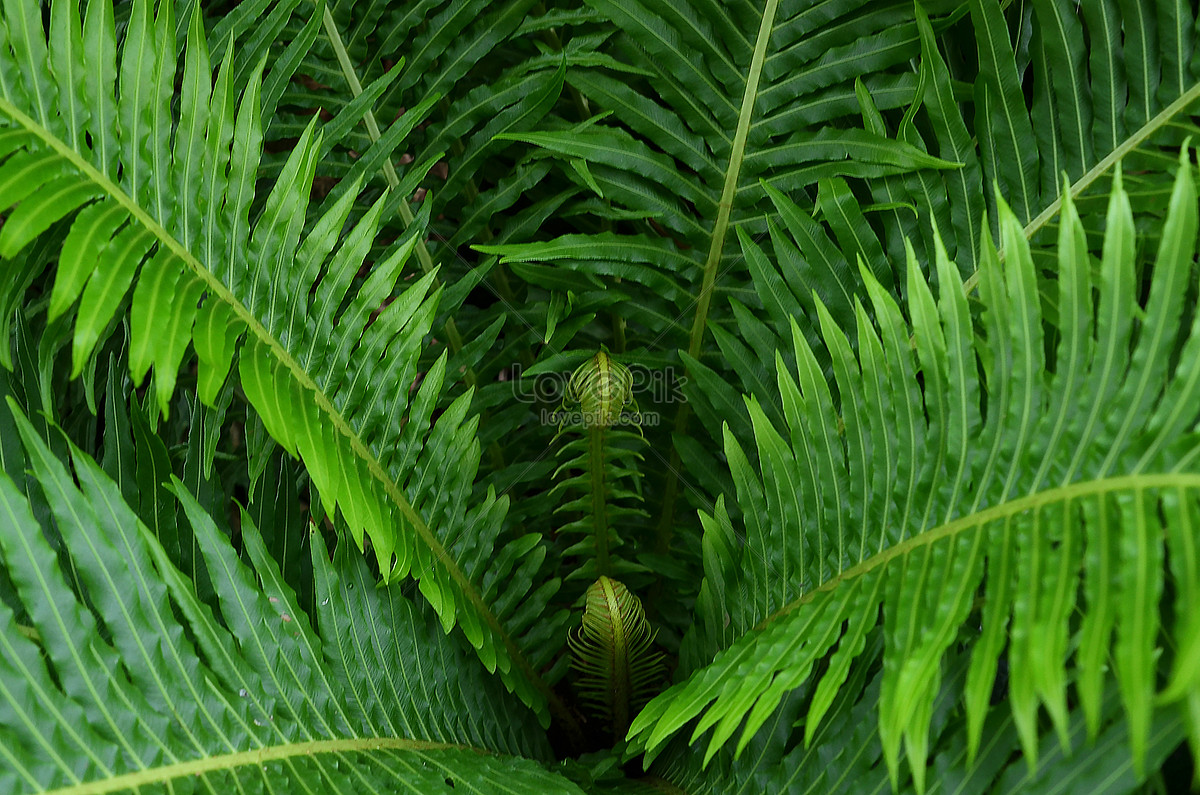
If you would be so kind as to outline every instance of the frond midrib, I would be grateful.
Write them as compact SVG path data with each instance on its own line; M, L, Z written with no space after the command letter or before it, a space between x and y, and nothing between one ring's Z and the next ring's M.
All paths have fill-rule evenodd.
M551 689L535 671L463 572L404 495L400 487L385 471L382 464L304 368L215 275L130 196L71 147L1 96L0 110L32 133L116 201L188 267L204 284L206 290L229 306L237 317L289 372L300 386L313 393L318 407L331 421L338 433L347 438L354 453L367 463L369 471L383 486L392 502L412 525L420 539L446 569L455 583L502 642L521 672L552 705L557 703L557 698Z
M699 359L718 270L729 229L733 203L737 193L745 151L759 90L759 85L779 0L767 0L748 71L736 131L730 147L730 153L704 268L700 292L695 301L696 309L689 335L688 355L693 359ZM678 489L680 459L678 449L672 444L659 522L655 530L657 552L666 553L670 548ZM686 436L690 405L683 403L677 412L674 425L674 435Z
M1098 161L1086 172L1070 184L1069 192L1072 199L1076 199L1089 187L1150 137L1200 98L1200 80L1125 139L1110 153ZM1063 193L1059 192L1054 200L1024 226L1025 239L1029 240L1046 226L1062 209ZM977 268L963 283L964 293L969 294L977 288L981 275ZM1002 248L999 252L1000 261L1004 260L1005 253Z
M131 790L136 791L138 787L169 782L181 778L253 766L260 767L268 762L285 760L300 756L330 755L351 752L364 752L393 750L410 751L470 750L483 754L491 754L486 750L464 745L389 737L358 737L342 739L309 741L266 746L253 750L208 756L202 758L155 767L49 791L46 795L94 795Z
M698 358L704 335L711 296L729 227L733 201L737 191L752 117L754 112L762 70L779 0L767 0L747 77L736 130L732 144L715 223L705 264L701 289L689 341L688 354L694 358Z
M1029 494L931 528L884 550L833 577L777 610L755 625L752 631L761 631L793 612L801 606L814 600L818 593L836 590L840 585L886 565L895 559L909 554L919 548L929 546L945 538L974 529L986 524L1011 517L1023 512L1076 499L1144 489L1183 488L1200 492L1200 474L1173 471L1160 473L1141 473L1082 481Z

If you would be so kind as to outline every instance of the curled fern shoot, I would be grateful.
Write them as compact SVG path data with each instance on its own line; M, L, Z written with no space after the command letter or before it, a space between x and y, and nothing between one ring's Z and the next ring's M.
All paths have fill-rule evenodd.
M585 516L562 527L561 534L582 532L586 538L566 549L564 554L585 558L584 564L572 576L588 578L638 570L633 563L615 558L612 551L623 543L615 528L615 521L646 515L643 510L622 506L621 502L641 502L640 473L635 463L642 458L634 446L642 443L640 427L629 418L636 419L636 406L632 394L632 376L628 368L603 350L576 369L568 383L566 406L576 406L576 411L563 411L560 435L567 432L569 426L582 428L584 433L565 444L559 454L566 459L554 474L556 479L564 472L573 473L555 486L552 494L567 492L574 496L555 510L560 511L581 511ZM628 423L638 430L637 434L619 429ZM632 404L635 413L625 412Z
M588 589L582 625L568 635L573 667L579 674L577 686L582 701L595 714L608 722L614 737L623 737L633 714L648 702L664 679L665 669L662 653L651 649L656 634L647 623L640 600L620 582L601 575Z
M605 351L600 351L591 359L575 370L568 384L568 399L579 404L584 427L610 427L618 423L625 407L633 403L632 390L632 375L626 366L616 361Z

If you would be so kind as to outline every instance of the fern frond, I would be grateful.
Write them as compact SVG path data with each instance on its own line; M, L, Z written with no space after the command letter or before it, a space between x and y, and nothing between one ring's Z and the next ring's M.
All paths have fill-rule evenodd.
M747 398L760 465L753 468L728 429L725 443L745 523L746 545L733 543L724 512L706 518L706 584L700 600L697 659L720 652L713 663L649 704L630 727L633 748L653 750L695 717L693 741L712 729L705 761L740 729L739 753L789 692L812 682L804 733L811 740L882 608L885 646L877 717L883 753L894 788L903 743L918 791L923 789L931 702L942 687L942 658L962 634L982 587L982 632L973 641L962 697L966 713L967 759L978 754L999 659L1007 644L1011 713L1022 751L1032 766L1040 755L1037 714L1044 707L1066 751L1072 741L1066 688L1070 679L1090 737L1098 732L1110 653L1134 768L1141 771L1156 711L1173 711L1200 683L1191 661L1200 636L1188 605L1200 590L1200 574L1192 564L1200 506L1197 422L1200 324L1179 328L1184 298L1196 284L1197 202L1188 152L1183 151L1144 306L1134 288L1135 240L1129 197L1115 180L1099 280L1093 281L1082 224L1068 198L1057 248L1062 303L1055 323L1043 318L1023 223L999 200L1003 267L991 242L982 249L981 315L973 320L952 261L939 246L935 264L941 287L936 300L911 250L907 264L910 326L887 291L863 268L876 320L856 304L858 354L818 299L816 304L836 379L828 385L797 325L792 325L798 380L777 360L785 428L775 429L755 398ZM1166 582L1175 594L1171 622L1161 626ZM838 650L818 680L813 668L836 644ZM1173 652L1158 663L1160 632ZM1046 348L1046 331L1057 332L1057 346Z
M577 687L583 700L608 721L613 735L620 738L628 727L630 719L649 699L661 684L665 671L662 654L652 650L655 634L647 623L641 603L621 582L602 575L588 588L581 627L567 636L572 655L572 665L579 673Z
M555 697L536 672L551 652L542 641L559 626L536 609L519 610L521 595L543 605L557 584L532 582L541 560L536 536L497 541L506 502L491 493L474 500L470 493L479 458L469 392L448 403L435 423L432 418L446 387L446 356L432 363L415 391L418 359L439 303L432 272L400 289L404 267L420 236L416 228L372 261L367 260L380 219L393 198L381 195L361 218L346 224L358 192L354 183L309 225L310 188L324 141L313 120L301 135L267 195L255 195L263 140L261 63L244 87L234 82L235 61L226 53L213 84L200 15L193 12L187 37L178 117L170 100L177 54L171 2L152 15L149 0L137 0L118 63L121 79L118 127L105 122L115 101L111 83L84 97L87 114L68 115L49 99L65 63L84 71L88 50L83 45L66 48L48 62L38 7L28 3L0 23L0 111L4 148L0 179L27 189L5 194L7 204L18 202L0 234L0 255L11 257L44 232L61 251L51 298L51 319L75 305L73 371L78 376L129 299L131 375L139 381L153 365L157 401L165 414L188 342L198 354L200 398L212 404L236 360L240 386L272 436L290 454L302 459L329 515L339 511L360 549L369 541L385 580L413 575L448 629L459 625L486 664L548 720L544 705ZM373 170L432 107L432 99L401 117L361 159ZM85 28L104 51L116 51L109 0L97 0ZM63 0L51 12L71 20L78 10ZM71 213L64 238L51 226ZM175 191L182 176L199 188ZM9 288L25 289L22 273ZM497 582L510 589L500 601Z
M1169 200L1172 153L1187 136L1200 133L1193 116L1200 98L1200 76L1194 56L1197 9L1186 2L1160 6L1147 0L1074 4L1052 0L1032 4L1019 24L1033 33L1027 46L1011 41L1006 13L996 0L977 0L970 4L970 24L979 55L971 104L962 106L951 85L962 67L961 58L935 30L918 3L916 16L921 38L921 78L925 97L907 113L896 135L917 147L964 164L957 172L925 172L917 179L872 181L875 202L901 196L919 208L919 216L886 218L887 248L895 259L903 255L903 237L911 237L920 259L933 256L933 221L972 290L979 284L980 221L990 186L996 183L1022 223L1025 236L1050 242L1066 191L1075 200L1090 239L1097 244L1102 237L1105 199L1115 166L1124 162L1127 188L1139 195L1138 210L1162 218ZM924 116L927 126L912 123Z
M647 51L638 63L653 73L648 92L640 92L599 71L581 70L568 79L631 130L601 122L587 131L514 134L506 137L538 145L560 156L587 162L604 196L669 228L676 245L653 235L615 235L606 247L588 247L589 237L574 239L583 255L563 249L559 241L515 247L477 248L503 256L502 262L553 261L562 267L615 274L660 289L653 282L674 271L684 279L677 310L694 319L685 349L693 358L699 354L717 274L732 267L736 256L725 252L726 241L735 228L760 229L765 184L791 191L837 175L873 175L924 168L952 168L956 165L868 131L822 129L815 133L796 133L796 122L782 120L835 79L852 84L857 69L884 68L917 40L914 25L900 31L895 13L872 12L849 19L810 19L802 10L770 1L755 9L753 20L682 2L660 5L592 3ZM856 41L854 67L807 73L798 68L824 51L799 45L802 36L841 42ZM639 248L658 250L642 267L609 270ZM837 61L832 50L819 60ZM805 120L815 122L832 118L826 115Z
M439 232L458 229L452 219L464 219L475 207L478 194L500 179L494 170L498 154L510 144L496 139L499 133L527 130L547 114L562 92L564 70L573 58L538 59L536 31L521 30L533 3L528 0L510 0L500 4L475 1L469 3L423 2L395 8L384 2L337 4L325 12L319 44L306 52L299 68L321 84L318 88L291 88L283 97L289 108L310 110L348 108L363 92L372 94L364 119L367 130L352 133L342 144L347 150L361 150L379 137L379 122L401 117L431 97L442 98L427 124L405 139L408 167L389 162L378 164L369 180L407 198L435 163L445 161L442 179L425 180L432 217L448 219ZM438 259L459 276L457 259L422 247L416 252L423 269L428 271ZM340 157L324 163L324 173L345 181L356 160ZM293 116L272 133L279 137L297 136L304 127L304 116ZM401 229L411 226L413 217L406 203L397 203ZM405 191L397 191L402 173L407 183ZM481 166L490 160L491 174Z
M10 400L12 414L35 480L54 514L39 521L9 475L0 473L0 510L7 531L0 535L0 567L14 588L0 604L0 758L0 784L5 792L22 793L74 788L95 792L141 791L276 792L281 787L329 791L410 788L433 792L455 784L488 788L498 777L521 792L580 792L577 788L519 755L547 759L545 738L518 717L526 711L477 666L472 652L442 630L436 617L391 589L378 590L362 558L340 542L331 557L320 532L310 532L318 612L306 617L248 515L243 515L240 534L253 567L241 561L226 536L177 479L173 488L190 521L216 592L212 605L205 603L96 463L72 448L73 476Z
M688 745L678 736L654 762L653 771L690 792L747 795L764 790L774 793L839 792L888 792L889 782L876 715L883 673L876 664L883 640L876 630L809 742L795 742L795 732L804 727L807 687L787 695L736 759L731 746L726 746L703 767L703 748ZM970 656L952 650L943 664L943 681L933 705L929 731L931 766L938 774L929 778L927 793L1021 793L1054 789L1073 792L1137 792L1153 786L1136 771L1116 684L1110 682L1104 692L1100 729L1093 742L1089 742L1084 712L1076 706L1070 714L1070 748L1064 749L1053 732L1042 735L1037 766L1032 770L1023 757L1011 710L994 710L987 716L984 744L969 765L964 717L954 706L960 701ZM1186 736L1186 718L1179 710L1159 710L1155 716L1146 755L1147 769L1158 769ZM900 792L915 793L914 780L901 778Z
M558 529L558 533L569 538L581 533L585 538L563 549L561 555L582 559L568 579L591 579L616 575L627 576L645 569L617 550L625 545L645 511L631 504L642 502L639 446L643 440L632 390L631 370L602 349L578 367L567 382L559 436L568 435L569 440L558 452L563 460L552 476L558 481L547 496L560 500L554 514L580 512L584 515ZM622 427L632 424L638 435ZM629 549L637 549L636 539ZM558 479L565 471L570 476Z

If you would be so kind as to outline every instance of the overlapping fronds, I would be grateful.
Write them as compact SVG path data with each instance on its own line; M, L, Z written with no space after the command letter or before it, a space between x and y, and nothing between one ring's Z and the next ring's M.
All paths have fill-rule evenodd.
M16 601L0 600L0 728L0 785L7 794L53 790L95 792L441 792L457 786L534 793L580 791L530 760L547 758L549 748L522 706L479 667L465 644L443 632L435 615L390 589L378 589L361 556L340 542L331 557L321 533L310 531L318 613L306 617L247 514L240 535L253 567L241 561L225 536L178 480L174 488L190 520L215 588L217 610L197 598L192 582L177 569L152 533L123 501L118 487L91 459L74 449L71 472L50 451L24 416L13 410L32 474L53 511L39 520L11 478L0 472L0 563Z
M366 125L351 131L320 162L318 174L343 180L361 168L359 154L376 145L388 120L402 118L431 98L438 100L425 122L401 146L402 157L380 162L366 172L375 191L404 185L407 197L436 164L433 175L423 183L433 191L427 199L440 237L490 235L498 231L493 215L512 206L522 193L511 186L528 176L515 174L518 159L500 161L497 154L514 145L495 138L498 134L531 129L552 109L562 91L564 70L581 52L541 52L556 41L546 25L538 26L533 0L451 2L425 1L398 5L377 1L359 3L333 3L315 10L322 20L313 42L297 67L305 82L290 86L280 98L283 109L269 135L282 140L299 136L313 111L336 114L356 103L367 103ZM454 251L417 251L424 268L438 262L457 276L463 275ZM390 219L403 229L413 220L406 206L399 206L400 218ZM455 349L463 340L453 339Z
M725 245L733 228L762 229L767 186L793 192L838 175L873 176L956 165L908 145L862 129L834 129L829 123L855 112L854 77L867 75L876 96L890 108L910 101L916 84L913 75L888 71L919 53L916 25L904 4L874 4L866 10L763 0L737 9L707 2L631 3L596 0L587 4L622 29L619 52L644 75L637 77L604 69L577 69L568 74L568 82L606 114L592 124L559 131L507 135L541 147L570 164L575 178L605 201L589 208L597 216L635 223L631 233L569 234L547 243L477 249L498 254L523 277L540 282L541 271L530 263L553 262L576 273L571 288L580 293L596 290L597 277L613 276L635 284L640 313L627 317L663 340L698 356L718 275L737 262L737 253Z
M1200 746L1200 363L1194 162L1175 153L1200 137L1200 8L1167 0L827 0L362 0L0 0L0 576L0 790L162 791L623 790L632 755L645 751L653 775L626 788L720 792L1132 790ZM612 748L561 763L562 783L538 763L612 740ZM568 617L596 578L582 629L568 636ZM677 684L638 712L664 666Z
M855 77L863 77L887 108L910 102L917 83L904 64L919 54L919 39L910 7L900 3L869 4L869 8L763 0L733 7L711 2L616 2L589 0L588 5L621 29L611 48L638 73L581 67L568 72L567 83L587 99L596 114L584 124L504 136L540 147L560 164L564 176L595 196L578 204L576 228L543 242L473 246L477 251L495 255L525 282L571 295L576 302L612 316L614 351L655 355L677 365L680 350L691 378L714 320L729 318L725 291L745 289L745 272L735 246L729 244L735 229L764 232L768 188L802 192L825 177L881 175L957 166L904 143L860 128L855 117ZM683 466L678 445L688 445L689 405L676 405L651 446L664 454L654 513L657 554L666 555L675 537L677 500L692 478L678 479ZM692 449L692 459L708 481L717 465Z
M965 643L971 654L962 691L968 761L978 757L1000 659L1008 668L1008 710L1025 757L1032 766L1039 759L1039 710L1043 709L1065 747L1073 730L1068 703L1077 705L1090 738L1100 729L1104 691L1114 674L1134 768L1140 772L1156 711L1193 710L1200 687L1200 626L1191 607L1200 596L1196 551L1200 538L1200 316L1185 303L1196 289L1197 200L1188 152L1183 153L1154 262L1142 291L1137 285L1136 239L1129 196L1115 180L1099 272L1089 260L1082 224L1072 202L1065 200L1057 252L1060 303L1056 318L1044 318L1023 222L999 201L1003 266L986 230L982 234L980 313L972 313L952 262L939 244L934 262L942 287L936 300L911 249L907 265L909 324L888 292L863 268L873 313L856 303L858 352L819 302L821 331L836 377L828 384L802 334L792 325L796 374L777 360L785 427L773 427L754 396L747 399L760 463L755 469L728 430L725 444L745 525L742 544L722 507L706 518L706 578L698 609L695 660L717 659L648 705L630 728L633 746L653 750L695 718L693 741L711 730L705 760L741 729L740 752L789 693L805 687L804 739L811 740L882 615L883 672L876 709L882 753L895 785L903 743L919 791L924 785L932 704L942 685L943 659L954 644ZM1193 748L1200 747L1200 726L1187 729Z
M870 205L841 178L821 179L814 207L767 187L776 219L769 229L775 258L794 267L784 278L809 285L797 300L814 322L804 330L815 334L815 312L807 292L815 288L835 319L853 336L853 295L862 293L854 264L859 256L897 297L904 295L904 279L892 282L888 261L903 261L908 240L922 261L932 259L934 226L970 289L975 287L986 200L995 184L1022 224L1025 236L1051 243L1065 189L1074 197L1091 244L1099 247L1109 185L1115 164L1125 163L1127 188L1139 197L1136 212L1162 217L1171 191L1170 170L1174 152L1186 136L1200 134L1195 115L1200 104L1200 60L1196 59L1197 11L1193 5L1139 0L1078 3L1050 0L1008 7L996 0L972 0L968 13L947 28L929 4L916 4L915 21L921 42L915 88L899 122L885 113L894 105L860 82L856 105L865 129L961 165L958 169L925 169L868 179ZM739 371L746 388L753 374ZM972 38L976 47L960 46Z
M789 317L802 316L800 327L829 376L829 363L817 344L819 324L812 296L814 292L855 345L854 298L866 299L856 265L859 257L893 296L903 299L905 246L911 243L920 262L933 260L935 225L970 291L977 287L977 259L988 200L996 184L1022 223L1025 237L1038 240L1034 263L1045 273L1053 272L1054 261L1039 251L1053 244L1065 172L1091 247L1100 249L1109 182L1115 165L1125 162L1126 186L1135 196L1139 227L1152 234L1170 196L1174 153L1187 135L1200 135L1195 116L1200 102L1200 60L1196 59L1197 11L1194 4L1144 1L1079 3L1050 1L1020 4L977 0L948 15L941 6L917 3L911 20L919 36L919 53L913 56L909 96L898 105L867 76L845 90L847 109L866 130L962 165L954 169L920 168L904 174L821 177L807 193L764 187L767 236L741 225L741 247L756 283L773 287L760 295L762 306L735 293L730 296L734 316L727 331L715 326L714 339L736 377L706 371L713 362L689 363L689 372L708 386L689 395L697 412L710 421L718 405L743 445L753 439L748 415L737 405L737 389L723 387L722 378L760 396L772 422L782 422L781 408L762 388L774 381L773 352L780 349L791 366ZM1043 282L1045 310L1053 311L1055 287ZM721 421L704 423L715 431Z
M234 58L225 56L214 81L200 15L193 11L179 70L180 92L173 91L178 61L172 3L134 2L119 55L110 0L91 0L82 21L74 2L53 2L48 33L41 27L41 8L31 0L9 0L0 30L0 194L10 211L0 235L7 295L19 295L46 265L45 257L23 257L23 250L48 246L59 251L48 313L53 320L74 307L73 368L78 374L116 319L129 312L131 373L138 382L153 365L155 390L164 413L189 342L199 358L198 393L205 403L213 403L236 358L240 387L276 442L304 464L327 515L339 513L360 548L369 540L385 580L413 576L447 628L458 625L490 669L546 719L550 691L535 672L552 652L543 641L558 631L555 619L541 612L558 581L533 579L543 555L533 534L496 545L506 503L492 494L471 498L479 454L468 391L432 417L446 386L446 356L429 365L416 387L419 355L438 304L433 272L412 281L404 270L421 233L418 228L369 259L381 215L398 200L384 193L362 217L347 225L358 183L353 180L331 205L309 218L310 185L326 142L314 119L300 137L267 194L256 190L262 149L262 62L238 85ZM418 106L395 122L364 160L379 165L423 116Z
M1092 244L1099 245L1109 184L1115 164L1125 162L1126 188L1138 197L1136 211L1162 217L1172 188L1168 172L1175 151L1186 136L1200 132L1195 115L1200 103L1200 60L1196 59L1197 10L1194 4L1128 0L1076 4L1062 0L1043 0L1005 11L996 0L971 0L969 21L976 47L972 53L951 48L949 35L940 39L918 4L917 15L921 33L920 94L895 135L919 148L963 164L962 170L872 181L872 197L879 203L911 203L918 213L896 204L882 215L887 248L894 258L903 254L903 237L911 237L919 258L932 257L932 228L936 222L948 251L971 287L976 284L984 201L996 183L1023 226L1026 238L1048 229L1050 244L1065 189L1074 198ZM969 103L963 105L952 84L956 78L974 81ZM876 116L867 123L882 132L885 122ZM1065 171L1070 186L1064 188L1061 176Z
M539 193L550 166L524 157L530 147L499 138L500 134L529 131L563 108L564 74L575 65L600 58L585 39L564 43L561 25L588 21L526 0L397 3L375 2L329 3L314 42L297 69L304 79L291 85L281 98L281 110L267 135L285 144L301 134L312 113L343 115L355 103L369 107L362 126L351 130L317 163L318 178L345 182L357 172L366 178L356 212L364 211L381 191L391 188L396 211L381 215L381 237L387 239L420 224L402 198L418 197L421 214L428 213L428 240L414 248L415 260L425 273L438 267L437 283L449 287L432 327L434 336L422 362L427 366L439 351L449 351L448 372L462 375L463 384L474 387L472 409L485 418L476 431L492 468L476 489L482 499L491 485L503 492L517 480L534 480L547 474L523 450L545 451L547 440L540 427L514 421L511 391L496 384L512 364L512 349L498 353L495 344L503 332L503 345L532 344L534 333L519 341L515 334L532 329L523 315L539 313L531 298L516 295L491 256L479 261L466 246L476 240L503 242L526 239L563 201L561 185ZM404 120L416 111L425 116L389 157L363 171L361 153L378 147L388 120ZM505 520L512 537L550 529L539 512L519 513ZM443 408L462 391L451 389L438 405Z

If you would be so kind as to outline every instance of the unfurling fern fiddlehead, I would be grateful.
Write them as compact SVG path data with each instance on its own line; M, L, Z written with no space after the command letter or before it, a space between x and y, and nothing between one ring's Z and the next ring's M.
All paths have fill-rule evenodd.
M631 371L604 351L599 352L575 371L567 385L565 405L577 408L564 414L559 433L564 434L568 425L583 430L559 451L566 459L554 476L568 469L574 474L557 485L552 493L567 491L577 495L560 506L559 511L580 511L584 516L561 529L567 533L583 533L583 539L569 547L565 553L583 559L568 578L597 578L587 590L582 625L568 636L572 666L578 674L576 688L587 712L605 722L613 738L623 737L633 715L656 692L664 677L663 655L651 648L654 636L646 620L640 600L610 574L632 574L646 570L616 552L623 544L615 525L627 528L647 513L627 504L641 501L638 445L643 444L633 392ZM637 433L621 429L632 424Z
M600 351L576 370L568 382L565 406L577 406L576 410L563 413L559 436L571 429L584 431L564 445L559 454L566 458L555 473L555 479L566 470L573 474L555 486L552 496L566 492L576 495L558 507L557 512L580 511L584 516L560 529L562 533L583 533L584 538L567 549L564 554L583 558L583 564L571 574L572 578L629 573L642 569L613 553L623 542L615 527L618 521L627 522L647 515L641 508L627 507L630 502L641 503L640 476L636 463L642 459L636 448L642 441L632 394L632 377L628 368L615 360L606 351ZM633 425L637 433L621 429L626 424ZM625 411L631 405L635 412Z
M601 576L588 588L582 626L569 634L568 642L572 652L572 666L579 674L577 688L584 704L609 721L614 738L623 738L632 717L656 692L666 673L662 654L651 649L655 634L648 625L640 601L620 582Z

